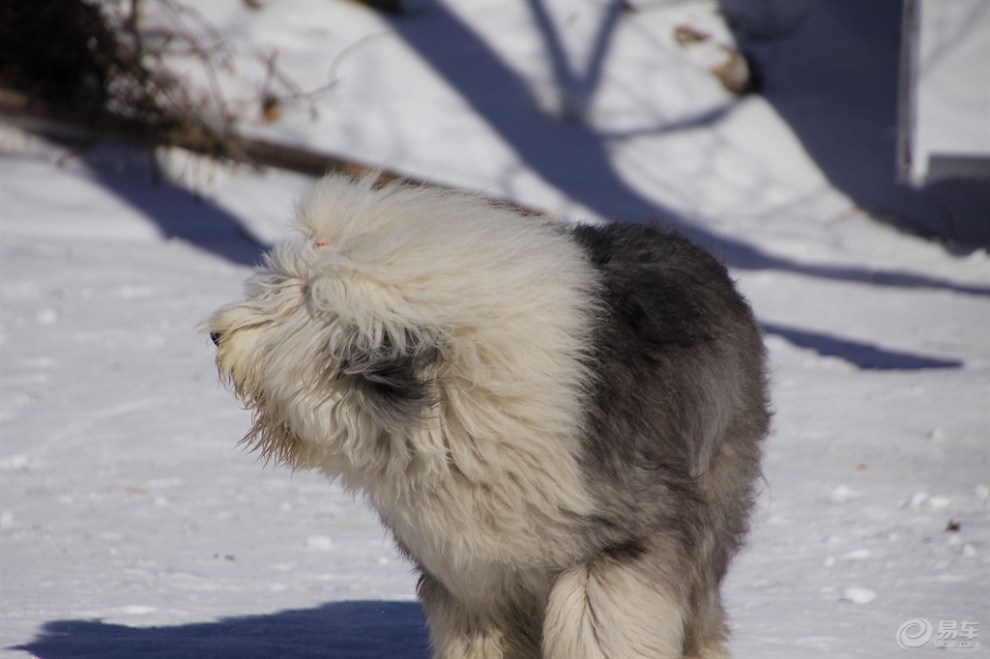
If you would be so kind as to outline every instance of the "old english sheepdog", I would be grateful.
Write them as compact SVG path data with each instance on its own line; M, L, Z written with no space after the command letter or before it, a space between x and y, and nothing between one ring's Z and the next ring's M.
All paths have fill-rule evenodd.
M368 498L420 575L418 588L437 658L723 657L728 632L719 586L746 532L769 417L762 337L750 309L717 259L672 230L651 225L562 226L465 194L333 175L320 182L298 209L298 235L276 245L247 283L247 300L221 308L205 325L216 345L218 371L253 413L253 428L244 440L265 456L296 468L314 468Z

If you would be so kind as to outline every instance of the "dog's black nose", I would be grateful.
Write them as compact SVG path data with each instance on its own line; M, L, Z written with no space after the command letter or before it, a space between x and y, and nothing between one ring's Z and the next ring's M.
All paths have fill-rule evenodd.
M222 334L218 332L211 332L210 337L214 344L219 347L222 338Z

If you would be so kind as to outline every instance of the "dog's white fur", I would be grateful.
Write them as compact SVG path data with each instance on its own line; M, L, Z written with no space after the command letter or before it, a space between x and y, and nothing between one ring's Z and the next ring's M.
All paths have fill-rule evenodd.
M300 237L279 244L249 284L250 302L224 307L209 325L225 330L217 363L239 392L263 401L268 422L292 427L295 445L261 447L299 467L315 467L356 491L366 492L400 542L456 596L469 601L496 596L503 587L503 572L543 572L574 559L564 510L581 516L592 509L576 464L578 424L589 376L584 366L593 309L587 303L596 284L577 245L559 238L559 228L471 198L424 188L371 189L371 178L359 182L329 177L298 208ZM417 424L384 428L353 391L327 392L322 380L325 361L348 349L334 343L376 346L385 334L395 340L443 345L445 358L431 378L437 401Z

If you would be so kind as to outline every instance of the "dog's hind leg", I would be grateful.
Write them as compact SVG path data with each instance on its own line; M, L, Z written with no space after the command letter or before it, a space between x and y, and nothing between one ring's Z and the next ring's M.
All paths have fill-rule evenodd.
M671 585L677 581L658 573L649 554L627 553L606 556L592 563L572 567L559 574L553 583L546 610L543 634L543 652L546 659L572 659L577 656L588 659L641 658L680 658L683 654L685 608L682 595Z

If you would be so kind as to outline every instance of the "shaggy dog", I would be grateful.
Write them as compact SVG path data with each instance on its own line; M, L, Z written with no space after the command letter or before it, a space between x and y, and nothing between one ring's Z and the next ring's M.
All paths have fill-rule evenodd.
M322 180L298 210L299 236L277 245L247 283L247 300L220 309L206 325L218 348L218 370L255 415L246 440L264 455L297 468L313 468L367 496L402 551L414 561L421 576L418 587L436 656L453 659L510 657L587 658L724 657L727 631L719 585L745 533L768 418L762 339L750 310L717 260L673 231L649 225L563 226L535 219L472 196L336 176Z

